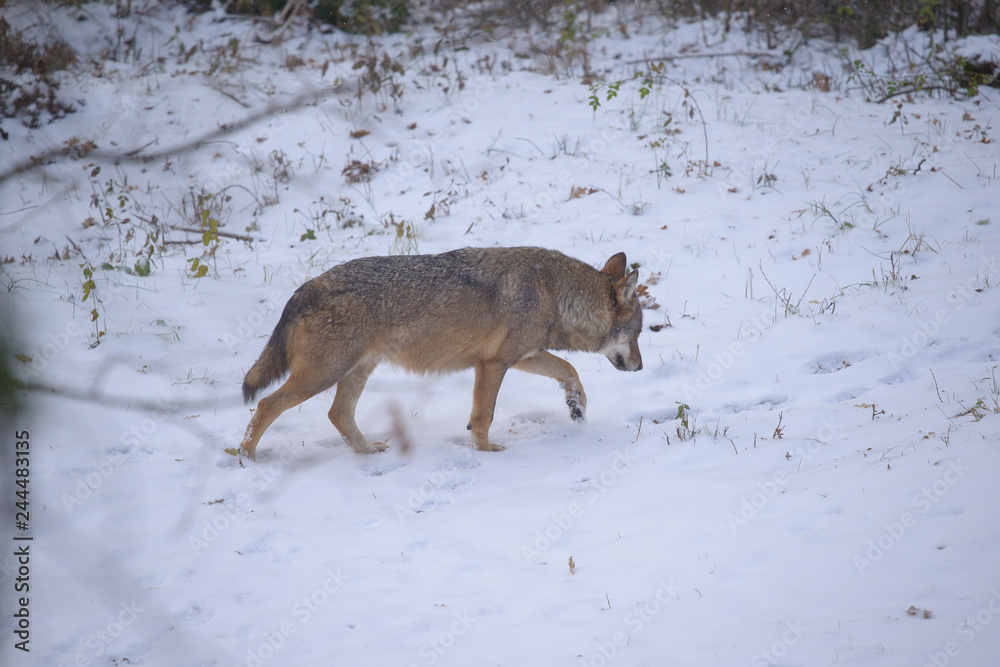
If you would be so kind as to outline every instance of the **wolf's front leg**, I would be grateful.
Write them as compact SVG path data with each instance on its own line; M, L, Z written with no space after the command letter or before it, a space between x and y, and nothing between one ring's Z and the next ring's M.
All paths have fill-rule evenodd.
M489 430L492 423L497 395L507 369L502 363L493 361L477 363L475 371L475 381L473 395L473 408L467 428L472 431L472 442L475 449L482 451L503 451L505 447L489 442Z
M533 355L525 358L516 363L513 368L526 372L556 379L565 392L565 399L570 411L570 415L573 420L579 422L584 420L587 402L587 398L578 374L574 367L567 361L547 351L543 350Z

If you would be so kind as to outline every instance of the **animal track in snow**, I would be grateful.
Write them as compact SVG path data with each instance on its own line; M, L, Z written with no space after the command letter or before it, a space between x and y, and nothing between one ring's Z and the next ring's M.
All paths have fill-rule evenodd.
M380 477L395 471L406 466L406 464L400 461L389 461L387 462L380 462L373 464L361 466L361 471L365 476L374 477Z
M827 354L814 359L806 365L810 372L814 374L827 374L836 373L846 369L875 355L866 351L859 351L857 350L849 352L839 352Z

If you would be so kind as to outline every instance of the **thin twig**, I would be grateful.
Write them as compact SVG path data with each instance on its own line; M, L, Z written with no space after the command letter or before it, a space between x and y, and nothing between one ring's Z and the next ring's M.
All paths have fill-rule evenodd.
M226 237L248 242L253 242L259 240L250 236L228 232L220 230L213 232L219 236ZM171 225L170 228L177 231L200 234L204 234L205 230Z
M268 44L278 40L294 18L300 11L306 3L306 0L296 0L294 1L289 1L286 5L278 19L281 24L278 30L268 39L258 38L260 42Z
M908 95L914 93L925 92L937 90L943 90L954 96L957 92L957 90L941 85L928 86L910 87L898 90L890 94L887 94L875 101L875 103L882 103L888 100L901 95Z
M932 369L929 369L931 375L934 383L937 398L938 398L939 402L944 403L944 401L941 397L941 392L937 380Z
M938 168L937 171L943 175L960 188L964 190L964 187L962 186L945 172L943 168Z
M304 106L317 103L326 97L338 92L344 87L344 83L333 86L309 90L299 94L286 104L273 104L251 114L237 122L206 133L202 136L160 151L142 154L143 147L119 153L91 149L86 155L89 160L110 162L114 164L129 163L147 163L199 148L206 143L240 131L256 123L279 114L288 113ZM45 151L26 160L0 173L0 183L37 169L59 158L72 157L72 146Z
M94 403L104 406L109 406L127 409L136 409L147 412L161 412L172 413L182 409L196 409L203 410L223 404L232 403L235 407L239 403L235 398L231 401L217 401L214 405L206 398L187 401L179 401L168 398L159 403L134 397L109 395L99 391L86 391L68 387L47 386L31 382L24 382L17 385L21 389L55 396L71 400Z
M655 57L651 57L635 60L626 61L626 64L639 64L651 62L717 57L745 57L756 58L770 56L778 58L782 55L768 52L745 52L737 51L735 52L708 53L667 55Z

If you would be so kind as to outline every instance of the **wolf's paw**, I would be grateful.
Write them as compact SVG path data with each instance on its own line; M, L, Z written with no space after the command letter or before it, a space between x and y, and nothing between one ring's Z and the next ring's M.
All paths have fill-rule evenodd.
M567 399L567 404L570 410L570 416L573 421L578 422L584 421L585 415L583 406L575 399Z
M479 451L483 451L498 452L503 451L507 448L504 446L492 443L488 443L484 445L477 445L476 448Z
M356 452L362 454L373 454L385 451L390 447L385 443L377 441L375 442L369 442L362 446L353 446Z

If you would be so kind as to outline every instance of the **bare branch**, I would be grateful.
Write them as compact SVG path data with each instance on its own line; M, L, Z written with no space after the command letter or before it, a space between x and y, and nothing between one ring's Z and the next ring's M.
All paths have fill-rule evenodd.
M93 150L87 153L87 159L108 162L113 164L132 163L147 163L165 158L198 148L207 143L232 134L273 116L290 112L302 107L315 104L331 95L339 93L345 86L344 83L324 88L308 90L299 94L287 103L270 105L233 124L224 126L184 143L154 152L142 152L148 145L123 152L112 152ZM0 184L57 160L72 157L74 152L79 152L78 148L71 146L49 150L29 158L0 173Z

